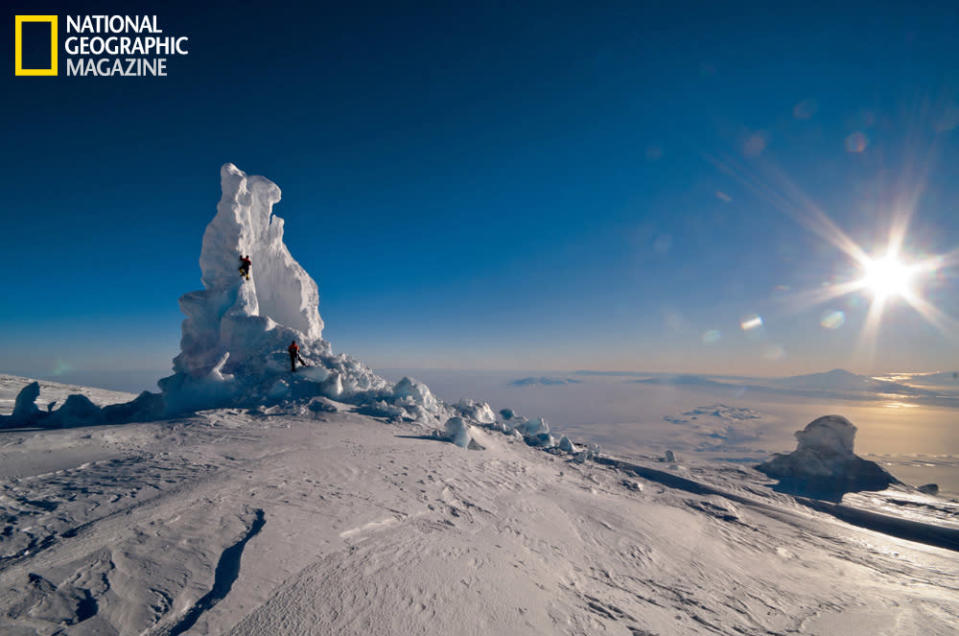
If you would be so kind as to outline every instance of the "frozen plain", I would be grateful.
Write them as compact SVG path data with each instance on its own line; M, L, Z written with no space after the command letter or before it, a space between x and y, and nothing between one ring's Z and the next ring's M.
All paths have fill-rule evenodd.
M161 422L43 431L1 432L0 467L11 454L60 448L69 453L69 465L50 472L4 477L0 629L5 633L150 634L198 633L503 634L536 633L806 633L949 634L959 619L959 557L955 551L897 538L846 523L767 488L770 481L752 468L720 464L690 467L658 463L653 456L636 462L733 495L699 494L592 462L579 464L498 433L475 432L486 450L473 451L423 437L423 427L359 415L343 404L340 412L306 416L257 414L227 408ZM845 501L940 527L958 527L954 503L895 487L885 492L848 496Z

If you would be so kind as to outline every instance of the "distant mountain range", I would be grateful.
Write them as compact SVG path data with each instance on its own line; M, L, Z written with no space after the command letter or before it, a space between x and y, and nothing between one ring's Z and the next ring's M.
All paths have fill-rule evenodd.
M818 398L858 400L902 400L955 407L959 407L959 374L951 372L890 374L887 379L855 374L842 368L824 372L776 378L700 374L676 374L624 371L602 371L580 370L572 373L584 380L565 377L528 377L508 382L512 386L556 386L582 383L586 378L593 377L597 381L612 378L626 378L626 382L647 385L671 386L743 394L747 392L781 394Z
M519 386L517 387L538 385L545 386L552 386L572 384L578 384L582 382L581 380L569 378L551 377L544 377L529 377L513 380L508 383L512 386Z
M638 384L701 388L715 390L733 390L737 392L751 392L774 393L836 399L902 399L946 406L959 406L959 380L950 372L910 376L906 374L891 376L896 379L882 379L856 374L840 368L825 372L777 378L683 374L657 374L621 373L625 377L643 376L629 381Z
M853 391L905 395L922 395L928 392L913 386L894 381L878 380L868 376L858 375L842 369L834 369L827 372L794 376L769 380L761 383L791 389L803 389L837 391Z

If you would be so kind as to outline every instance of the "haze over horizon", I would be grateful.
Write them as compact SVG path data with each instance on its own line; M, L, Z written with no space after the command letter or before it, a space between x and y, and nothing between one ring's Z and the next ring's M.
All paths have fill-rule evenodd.
M378 368L440 368L560 371L577 369L784 376L841 368L864 374L950 370L959 353L956 337L959 173L959 71L952 64L959 13L955 6L842 6L823 24L807 6L721 7L620 3L587 12L573 4L549 4L549 11L467 4L425 11L392 5L234 10L226 3L173 3L143 9L191 40L190 55L171 62L170 78L128 80L3 77L2 131L10 151L0 158L6 189L0 277L0 372L39 377L164 371L179 348L179 294L199 286L198 248L218 197L217 169L227 161L277 182L284 194L275 211L285 219L289 249L319 285L326 337L334 347ZM881 259L892 237L901 239L901 263L918 267L898 289L880 289L851 244L873 259Z

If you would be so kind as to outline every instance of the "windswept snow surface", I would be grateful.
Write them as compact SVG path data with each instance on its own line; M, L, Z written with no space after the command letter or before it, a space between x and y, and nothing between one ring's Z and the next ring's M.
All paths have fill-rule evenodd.
M824 414L838 413L857 425L856 454L879 464L901 480L913 485L936 482L945 496L959 497L959 427L955 427L959 394L940 391L941 403L930 404L923 398L889 397L854 400L850 394L831 398L832 391L810 391L801 395L767 390L758 391L730 385L721 387L633 382L636 373L577 373L580 383L558 386L514 386L515 372L394 369L380 371L394 380L408 373L427 383L439 398L454 401L465 395L487 401L497 409L505 407L547 418L559 434L566 434L573 440L598 443L603 448L627 455L676 452L688 463L721 461L755 464L768 460L774 453L788 452L795 448L794 432Z
M648 460L648 476L533 448L514 437L472 427L486 450L475 451L423 437L419 426L359 415L343 404L327 401L337 412L305 411L306 415L255 414L233 409L207 411L184 419L94 428L0 432L0 473L19 449L82 449L58 470L3 476L0 494L0 632L7 634L206 634L620 634L749 633L950 634L959 620L959 552L908 541L845 523L767 488L768 479L748 468L714 466L685 471ZM958 528L955 504L914 492L890 490L859 501L876 512L900 511L921 527Z

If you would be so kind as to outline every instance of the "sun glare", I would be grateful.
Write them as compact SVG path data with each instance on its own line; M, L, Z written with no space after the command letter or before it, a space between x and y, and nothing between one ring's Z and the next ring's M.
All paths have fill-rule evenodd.
M863 263L864 276L862 283L863 287L872 293L874 297L881 299L887 299L899 296L906 297L911 296L914 271L912 267L905 264L894 254L889 254L879 259L870 259Z
M907 241L909 225L922 191L921 187L906 189L897 197L890 212L888 242L883 246L875 245L877 257L870 256L866 248L852 239L783 172L770 163L762 167L772 180L754 172L735 158L707 158L723 172L732 176L760 197L841 251L855 267L855 273L848 277L841 275L813 289L791 292L782 298L796 311L838 300L842 297L857 294L869 296L866 315L859 334L860 348L870 356L874 353L884 312L896 301L901 300L947 337L959 339L959 321L939 308L925 295L930 282L942 281L942 271L959 266L959 248L940 254L931 254L913 241ZM824 329L837 330L848 324L851 316L848 312L855 304L851 303L843 307L827 306L818 323ZM744 331L759 325L747 320L740 324Z

